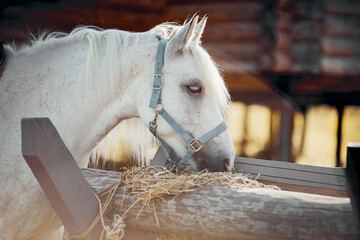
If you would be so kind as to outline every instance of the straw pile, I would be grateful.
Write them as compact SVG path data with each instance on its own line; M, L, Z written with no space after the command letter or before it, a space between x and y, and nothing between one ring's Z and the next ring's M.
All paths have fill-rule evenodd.
M180 172L174 172L170 171L164 167L154 167L150 166L146 167L122 168L122 177L119 183L126 189L128 194L135 196L136 200L132 205L133 206L138 203L142 204L142 208L150 204L153 199L163 199L164 197L173 196L174 199L182 193L188 193L194 191L196 188L216 185L236 189L259 188L264 188L280 190L278 187L271 185L266 185L248 177L248 175L242 173L216 172L210 172L205 170L201 172L196 172L190 169L186 169ZM160 240L167 239L196 239L191 237L176 235L172 236L168 234L156 233L153 237ZM123 225L123 220L126 216L127 212L131 209L131 207L121 216L120 220ZM158 223L157 215L154 208L154 215ZM121 239L119 238L111 238L114 239Z
M152 199L161 199L168 195L177 196L182 193L188 193L199 187L214 186L214 185L228 187L233 189L262 188L279 189L278 187L271 185L266 185L250 178L246 174L240 173L218 172L210 172L206 170L200 172L196 172L190 169L186 169L180 172L172 172L164 167L153 167L150 166L146 167L137 167L126 169L124 169L123 176L123 183L132 195L136 196L138 202L148 206Z

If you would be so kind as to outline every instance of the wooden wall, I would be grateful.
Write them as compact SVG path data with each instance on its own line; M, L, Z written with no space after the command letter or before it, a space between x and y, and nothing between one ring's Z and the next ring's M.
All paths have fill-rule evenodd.
M22 41L28 38L29 32L37 33L44 30L69 32L77 25L94 25L104 28L117 28L130 31L145 31L162 22L175 21L181 23L196 12L200 12L200 16L209 13L209 21L203 37L205 47L224 71L224 77L234 100L250 104L261 104L282 112L280 139L280 150L281 159L290 159L289 150L284 147L291 139L293 111L284 100L301 110L305 110L309 105L328 104L343 108L344 105L360 105L360 31L360 1L344 0L226 0L222 1L208 0L135 0L44 0L32 1L19 0L15 1L0 1L0 41Z
M144 0L133 1L97 0L88 1L82 0L67 1L63 0L20 1L1 2L0 40L7 41L20 41L25 39L30 31L36 33L43 30L69 31L78 24L95 25L105 28L116 28L132 31L145 31L164 21L176 21L180 23L197 11L202 15L208 12L210 16L204 39L207 48L222 54L227 57L218 57L225 71L225 75L229 82L230 89L234 92L254 92L267 93L271 92L260 81L271 87L268 82L260 77L248 72L248 69L260 72L279 74L309 74L319 76L317 79L322 85L342 88L343 76L359 78L360 72L360 2L353 1L321 0L310 1L304 0L295 1L289 0L266 1L262 0L228 0L224 1L202 0L191 1L169 0L150 1ZM360 88L358 81L350 81L351 87ZM323 76L329 76L334 80L327 83ZM253 83L244 85L240 79L244 79ZM305 86L316 86L311 79ZM297 91L306 91L300 87Z

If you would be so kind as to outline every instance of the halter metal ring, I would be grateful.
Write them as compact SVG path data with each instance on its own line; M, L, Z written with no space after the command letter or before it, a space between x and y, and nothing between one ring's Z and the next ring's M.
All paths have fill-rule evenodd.
M162 103L158 103L156 107L155 106L154 111L156 115L157 118L157 114L158 115L160 110L164 108L163 107Z
M195 152L197 152L201 150L203 146L199 141L198 139L194 139L191 141L192 142L188 144L188 147L192 149Z
M158 90L162 89L164 80L162 75L160 74L154 74L154 78L160 77L161 79L161 85L158 87L157 87L153 85L153 90Z

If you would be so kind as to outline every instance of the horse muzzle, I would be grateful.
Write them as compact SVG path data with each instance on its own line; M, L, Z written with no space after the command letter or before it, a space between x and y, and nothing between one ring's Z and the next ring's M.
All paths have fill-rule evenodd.
M233 168L235 156L234 151L233 142L230 135L228 131L226 131L221 134L210 141L205 145L204 145L202 150L195 154L195 161L198 166L199 170L206 168L213 172L224 172L222 171L228 172L232 170Z

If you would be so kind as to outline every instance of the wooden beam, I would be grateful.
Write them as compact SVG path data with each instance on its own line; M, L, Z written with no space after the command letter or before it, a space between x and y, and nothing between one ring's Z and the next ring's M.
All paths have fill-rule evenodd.
M351 36L355 37L359 37L360 35L360 28L358 27L358 23L360 18L355 16L348 16L344 15L342 16L331 14L326 14L325 17L323 25L323 33L325 36L336 37L351 37Z
M223 41L218 43L210 42L205 42L207 43L215 48L220 49L227 54L243 62L251 62L256 63L256 67L259 68L262 55L264 55L271 52L270 51L269 46L265 46L261 41L243 42L244 43L234 41L232 42L227 42Z
M133 11L141 12L145 12L147 13L153 11L162 11L166 8L167 2L167 0L163 0L151 1L145 0L127 1L107 0L108 1L98 0L97 0L92 1L97 3L97 5L94 4L96 9L100 7L105 8L110 8L116 10L127 10L128 12ZM81 5L81 0L80 3Z
M360 65L360 57L358 54L357 56L341 57L332 57L324 56L321 61L321 65L322 71L325 76L327 75L331 76L332 75L344 78L345 77L352 77L357 79L358 81L358 77L360 74L360 69L359 71Z
M142 204L135 204L128 212L125 220L128 227L150 231L183 234L204 239L245 239L249 240L268 239L358 239L359 231L349 199L285 191L262 189L250 189L238 190L217 186L194 189L191 193L178 195L175 199L173 195L155 201L155 211L159 223L158 227L152 203L142 209ZM83 169L83 174L93 189L97 192L120 179L122 173L91 169ZM121 215L137 200L125 189L123 185L117 192L112 203L112 209Z
M347 152L347 164L346 169L347 185L351 199L351 202L354 209L355 214L357 215L357 219L360 227L360 142L355 143L355 142L351 143L348 143Z
M333 196L342 197L348 197L348 194L346 190L346 182L345 169L343 168L320 167L316 166L304 165L292 163L249 158L237 157L235 161L234 167L237 172L249 173L252 178L258 177L258 181L270 184L274 184L285 190Z
M216 61L224 71L226 82L229 87L230 91L239 92L243 92L248 93L250 89L250 91L255 92L268 93L272 93L276 96L272 89L276 86L267 78L263 75L259 73L252 68L247 64L232 56L219 47L218 45L205 43L204 45L206 49L210 54ZM246 85L255 85L255 88Z
M236 43L238 44L242 42L248 42L248 44L253 43L255 40L260 45L261 45L260 41L265 33L264 33L263 28L259 23L255 22L230 22L226 23L220 22L210 22L206 27L203 36L203 42L210 43L208 42L227 43ZM246 45L242 47L247 47Z
M292 147L291 142L292 144L292 136L294 125L294 118L295 112L293 108L287 103L283 101L280 108L281 113L280 126L279 137L280 141L279 148L279 158L278 158L280 161L291 162L293 161L292 157L292 153L291 151Z
M31 118L27 119L22 119L21 123L22 131L22 153L25 159L57 214L63 224L70 235L79 235L87 230L87 229L99 213L98 201L89 185L86 181L74 159L60 137L56 129L48 118ZM98 222L86 239L100 239L102 229L102 225Z
M185 19L189 17L192 13L199 12L203 14L209 14L209 22L219 22L250 21L258 21L260 22L263 16L263 6L260 0L256 0L254 1L249 1L241 2L237 1L231 2L226 1L218 2L220 1L212 2L202 2L194 3L192 0L191 3L182 1L180 4L176 3L174 4L170 3L167 8L166 14L166 18L172 21L176 20Z
M321 43L323 54L327 56L328 57L341 57L352 56L356 56L360 55L360 51L359 38L341 37L324 37Z

